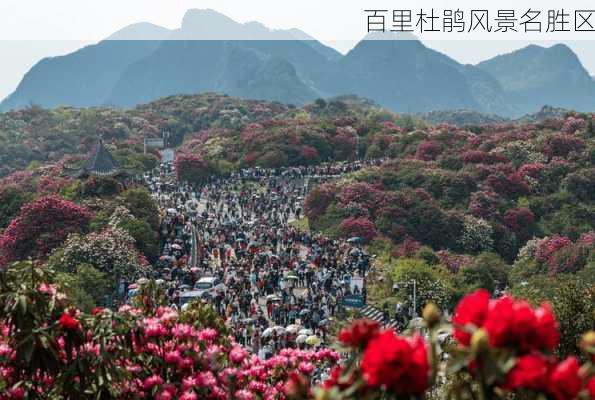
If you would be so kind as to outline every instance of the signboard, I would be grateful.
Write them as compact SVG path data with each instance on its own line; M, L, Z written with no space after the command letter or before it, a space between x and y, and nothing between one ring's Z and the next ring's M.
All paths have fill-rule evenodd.
M165 146L165 142L163 138L145 138L144 141L144 150L145 154L149 149L163 149Z
M364 300L362 296L360 295L347 295L343 297L342 304L347 307L360 308L364 306Z
M362 293L362 292L364 285L364 278L360 277L352 277L350 281L350 288L352 292Z

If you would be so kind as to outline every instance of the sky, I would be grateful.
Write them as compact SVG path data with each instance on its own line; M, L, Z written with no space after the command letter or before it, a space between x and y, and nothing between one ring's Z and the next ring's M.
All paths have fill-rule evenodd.
M366 9L429 9L433 8L470 10L477 8L475 0L327 0L250 0L50 0L1 0L0 8L0 100L14 90L24 74L41 58L66 54L86 45L95 43L127 25L139 22L149 22L171 29L178 28L186 10L193 8L212 8L239 22L258 21L270 28L279 29L298 28L345 54L353 45L367 33ZM577 54L589 72L595 76L595 32L578 34L574 33L542 35L514 34L506 36L487 34L436 36L427 35L420 38L427 46L447 54L458 61L473 64L500 54L509 52L533 43L547 46L561 42L568 44ZM499 9L536 10L560 9L561 2L550 0L500 0L489 4L497 4ZM595 8L590 0L566 0L563 5L571 10ZM494 15L497 10L489 8Z

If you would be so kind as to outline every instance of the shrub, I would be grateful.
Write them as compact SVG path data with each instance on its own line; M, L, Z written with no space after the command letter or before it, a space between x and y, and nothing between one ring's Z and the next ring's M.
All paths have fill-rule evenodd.
M11 221L19 212L21 208L26 201L26 193L16 187L8 186L0 189L0 231L8 225Z
M174 161L174 166L178 179L183 182L198 183L203 183L207 181L213 172L209 165L201 156L192 154L178 153Z
M309 192L304 203L304 210L306 215L310 220L314 220L326 212L326 210L330 204L334 201L336 189L335 185L331 183L326 183L321 185L318 185Z
M368 243L377 235L377 231L374 223L367 218L363 217L355 218L351 217L343 220L340 225L340 229L342 233L345 237L360 237L363 239L364 243Z
M146 188L133 188L122 192L119 198L119 202L132 213L132 215L138 219L146 221L155 231L159 225L159 211L157 205Z
M109 227L99 232L94 232L87 235L72 235L65 244L61 263L70 273L75 272L79 264L89 264L99 271L107 274L118 283L120 279L131 282L143 275L146 269L141 260L134 246L134 239L125 231L120 228Z
M61 245L70 233L82 233L86 231L93 214L87 209L55 196L46 196L38 199L24 206L18 216L13 220L0 237L0 267L14 260L21 260L31 256L38 257L44 257L53 249Z
M416 281L417 313L428 303L433 302L443 309L451 309L454 304L455 296L455 292L453 288L453 278L445 270L435 267L431 267L422 260L410 259L400 259L392 265L391 277L394 283L402 283ZM408 307L412 306L412 298L413 288L411 284L406 285L400 284L396 292L397 297Z
M470 216L466 216L464 220L463 231L459 241L463 248L467 251L473 253L477 253L483 251L488 251L492 249L494 244L493 237L493 228L488 222L482 219Z

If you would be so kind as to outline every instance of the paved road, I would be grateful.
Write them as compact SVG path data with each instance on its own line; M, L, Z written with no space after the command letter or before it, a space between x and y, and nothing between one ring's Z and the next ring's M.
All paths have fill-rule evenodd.
M159 153L160 153L162 162L167 163L171 163L174 161L175 153L173 149L168 148L166 149L160 150Z

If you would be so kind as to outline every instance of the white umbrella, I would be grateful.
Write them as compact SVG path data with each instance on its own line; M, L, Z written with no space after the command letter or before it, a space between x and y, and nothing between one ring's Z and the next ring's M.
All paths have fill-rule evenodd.
M300 330L301 326L296 324L291 324L293 325L289 325L286 327L286 331L292 334L294 334L298 332Z
M300 335L296 337L296 343L305 343L308 337L307 335Z
M408 324L408 328L412 329L424 327L424 322L422 318L417 317L410 320Z
M286 328L285 328L281 326L274 326L272 329L276 331L278 334L282 334L286 332Z
M307 335L305 336L313 335L313 331L310 329L303 329L298 332L299 335Z
M275 330L271 327L266 329L265 329L262 334L262 337L267 337L271 335L274 331Z

